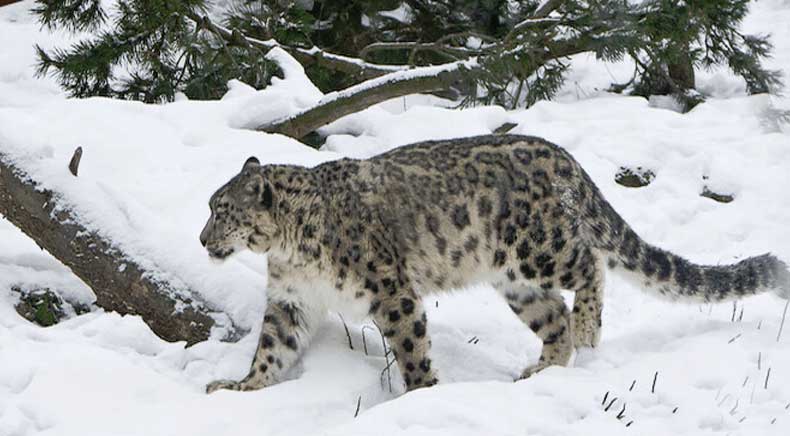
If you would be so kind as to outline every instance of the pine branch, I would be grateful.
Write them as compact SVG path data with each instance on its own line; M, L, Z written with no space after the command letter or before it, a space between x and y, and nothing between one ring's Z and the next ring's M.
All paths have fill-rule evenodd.
M469 57L480 53L480 50L469 49L464 47L456 47L447 45L440 43L422 43L410 41L408 42L378 42L370 44L362 49L359 54L359 58L363 60L367 59L370 53L377 51L385 51L410 50L412 54L410 58L414 58L414 53L421 51L430 51L449 58L454 61L459 59L459 57Z
M206 15L202 16L196 13L192 13L187 16L200 27L223 39L228 43L246 48L256 48L265 54L274 47L278 47L286 51L305 67L315 65L344 73L363 80L374 78L396 71L405 71L408 66L396 66L371 63L358 58L353 58L324 51L316 47L308 49L281 44L274 40L263 41L258 39L246 36L237 31L231 30L212 22Z

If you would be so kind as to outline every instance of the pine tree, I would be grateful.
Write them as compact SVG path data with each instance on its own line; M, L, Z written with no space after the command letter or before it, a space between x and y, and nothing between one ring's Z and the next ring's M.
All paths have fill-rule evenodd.
M466 70L446 90L466 104L499 104L511 108L530 105L536 101L551 98L563 84L571 55L587 52L606 62L632 58L637 70L628 84L613 85L613 90L641 95L670 94L689 108L703 98L694 89L695 69L724 65L745 79L749 93L774 92L780 85L779 73L765 69L761 61L771 53L767 35L743 35L738 28L748 10L748 0L646 0L638 4L625 0L556 0L516 2L497 0L234 0L209 14L205 0L118 0L116 10L106 11L99 0L38 0L37 12L45 25L79 31L92 30L95 36L66 49L39 52L41 74L53 71L72 96L102 95L147 101L171 100L178 91L192 98L216 98L224 93L227 80L237 78L257 88L265 87L277 67L266 60L265 51L276 42L302 61L311 79L324 91L338 90L388 71L384 66L419 67L476 58L478 67ZM355 59L326 56L329 52Z
M191 98L218 98L224 94L228 80L236 78L258 88L265 87L276 68L265 59L265 53L253 48L232 44L205 30L199 16L207 11L205 0L118 0L115 11L107 11L100 0L38 0L35 11L43 24L50 28L59 27L76 32L92 32L95 36L81 41L66 49L56 49L49 52L37 46L39 60L38 71L41 75L54 71L63 87L74 97L101 96L155 102L172 100L177 92L182 92Z
M765 69L760 62L770 54L771 46L766 35L744 35L737 29L748 11L749 0L652 0L645 3L635 11L637 19L640 40L632 57L637 63L638 77L633 90L635 95L666 94L674 95L688 108L700 101L701 97L694 89L694 69L724 65L745 80L747 91L751 94L777 92L781 85L780 72Z

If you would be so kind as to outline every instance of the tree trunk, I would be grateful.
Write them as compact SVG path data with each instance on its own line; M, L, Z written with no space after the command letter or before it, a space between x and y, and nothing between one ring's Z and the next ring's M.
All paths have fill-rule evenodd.
M669 76L675 83L679 87L684 90L695 89L695 71L690 57L688 54L688 47L687 45L683 55L679 57L675 63L670 63L667 67Z
M1 7L15 3L22 1L20 0L0 0L0 7Z
M155 280L145 270L107 240L82 226L70 212L61 208L55 211L58 202L52 192L38 188L35 182L14 166L4 154L0 153L0 214L20 229L38 244L70 269L93 290L97 298L96 305L123 314L139 315L158 336L168 341L185 341L190 345L207 339L215 322L210 308L187 289L180 289L168 283ZM229 332L235 332L234 325L229 325Z

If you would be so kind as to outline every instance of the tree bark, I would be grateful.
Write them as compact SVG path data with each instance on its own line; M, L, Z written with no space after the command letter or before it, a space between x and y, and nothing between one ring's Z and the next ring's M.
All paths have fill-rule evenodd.
M395 73L389 78L384 76L353 86L342 91L334 98L329 98L308 109L290 117L259 126L256 130L264 131L270 133L278 133L295 138L300 139L317 129L347 115L358 112L378 103L394 98L417 93L425 93L448 88L453 82L457 80L465 67L459 66L435 72L435 67L422 67L427 73L434 69L433 73L424 75L416 74L412 75Z
M684 90L695 89L695 72L691 57L687 54L690 49L688 45L685 45L681 55L675 63L671 63L667 65L669 77L674 81L677 86Z
M20 0L0 0L0 7L1 7L15 3L22 1Z
M82 226L73 214L62 208L55 209L59 202L51 191L40 189L37 184L11 163L7 156L0 152L0 214L34 240L41 248L46 250L70 269L93 290L97 298L96 305L123 314L140 315L157 336L169 341L185 341L190 345L207 339L215 323L211 308L197 298L187 289L181 289L170 284L152 279L146 270L125 255L109 241ZM235 332L235 326L229 325L229 332Z

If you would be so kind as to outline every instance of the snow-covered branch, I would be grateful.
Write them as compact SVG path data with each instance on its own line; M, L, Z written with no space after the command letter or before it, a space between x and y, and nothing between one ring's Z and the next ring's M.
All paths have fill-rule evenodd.
M537 8L532 18L538 19L547 17L554 11L562 5L566 0L544 0Z
M394 72L350 87L338 92L328 94L312 107L296 114L258 127L257 129L271 133L278 133L297 138L301 138L313 131L342 117L359 111L378 103L394 98L417 93L424 93L449 88L451 84L459 79L462 73L478 68L478 63L474 60L427 67L420 67L405 71Z

